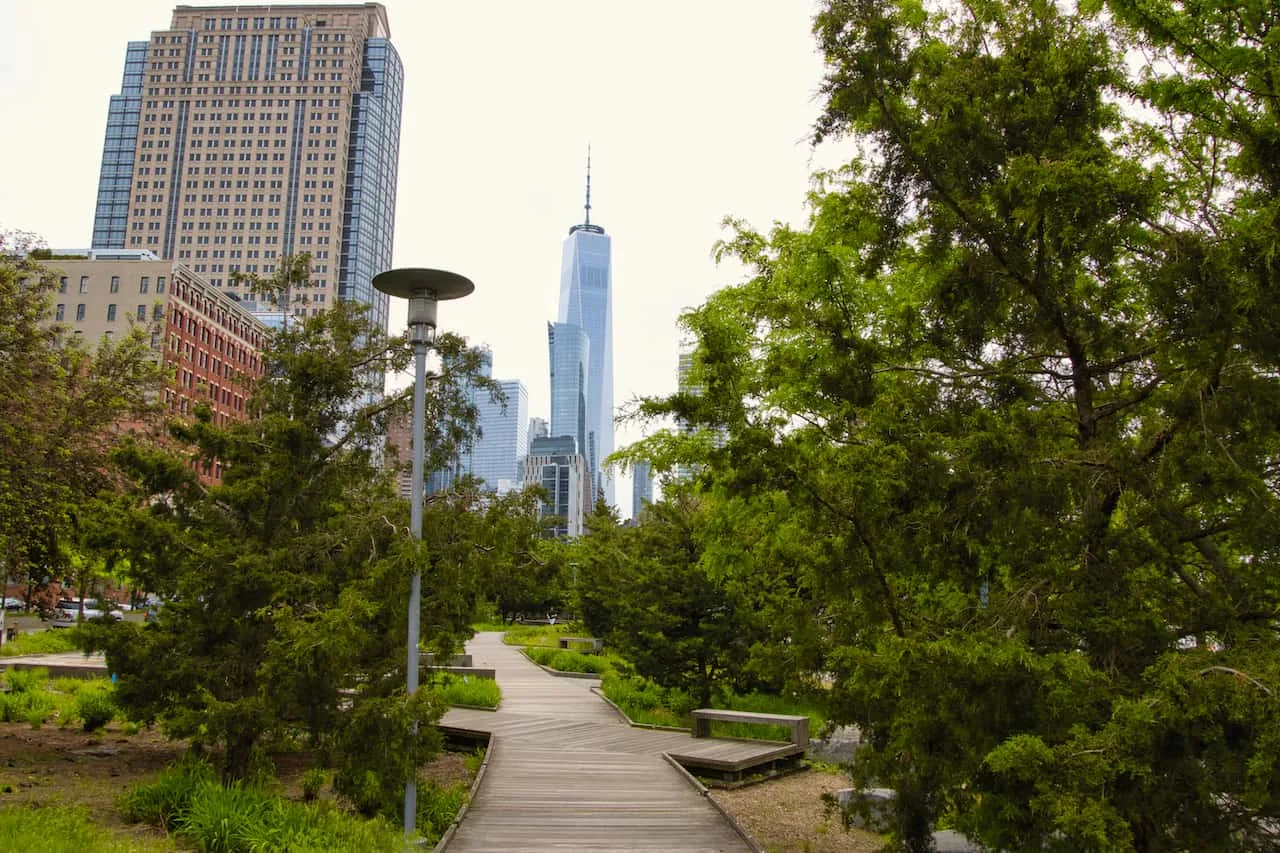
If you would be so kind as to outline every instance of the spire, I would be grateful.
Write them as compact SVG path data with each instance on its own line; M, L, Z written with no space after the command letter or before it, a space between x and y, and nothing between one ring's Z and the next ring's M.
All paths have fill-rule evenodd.
M592 224L590 220L591 202L591 147L588 143L587 159L586 182L585 215L584 222L570 227L569 231L570 235L580 231L603 235L605 231L601 226Z
M590 200L590 175L591 153L591 147L589 142L588 146L586 176L586 189L585 216L584 225L590 225L590 211L591 207Z

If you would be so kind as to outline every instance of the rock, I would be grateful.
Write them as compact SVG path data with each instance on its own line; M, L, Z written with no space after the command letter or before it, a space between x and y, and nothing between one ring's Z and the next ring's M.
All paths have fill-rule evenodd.
M831 763L844 764L851 762L860 742L860 732L856 726L840 726L831 731L825 738L811 739L806 750L806 757Z

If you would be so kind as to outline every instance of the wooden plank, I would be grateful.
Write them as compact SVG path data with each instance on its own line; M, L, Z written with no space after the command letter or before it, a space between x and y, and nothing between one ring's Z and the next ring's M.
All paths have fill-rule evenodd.
M752 849L706 798L700 795L661 755L683 744L747 758L779 747L713 739L694 741L685 733L631 728L581 680L555 678L540 670L516 650L501 644L499 634L481 634L467 647L477 666L494 668L503 693L502 706L495 712L451 708L441 723L462 729L491 732L501 738L477 793L446 849L451 852L528 850L746 851Z

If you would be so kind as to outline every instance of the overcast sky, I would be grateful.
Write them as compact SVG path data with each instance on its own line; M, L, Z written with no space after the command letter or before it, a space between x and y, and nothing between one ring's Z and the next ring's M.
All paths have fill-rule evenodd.
M562 243L570 226L582 220L586 147L592 146L592 217L613 239L615 402L675 390L678 345L677 316L716 289L741 280L739 268L715 266L711 254L724 215L734 215L762 228L775 221L803 224L809 173L834 161L833 151L813 152L807 138L817 112L822 63L811 34L813 0L599 0L594 2L547 0L386 0L392 36L406 71L393 265L440 267L464 274L477 284L472 297L440 306L440 325L493 348L495 377L522 379L529 391L531 415L547 416L549 393L545 323L556 316ZM167 27L175 4L166 0L0 0L0 164L0 229L31 230L58 248L88 247L109 95L119 92L126 43ZM624 518L630 514L630 481L623 478L616 492ZM393 299L392 333L404 328L404 303ZM640 436L635 426L618 427L618 447Z

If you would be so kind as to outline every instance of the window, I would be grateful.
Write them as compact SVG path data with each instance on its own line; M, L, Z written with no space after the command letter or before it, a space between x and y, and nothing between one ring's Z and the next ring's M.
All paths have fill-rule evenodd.
M166 281L164 276L157 276L156 283L156 288L155 292L158 294L163 294L165 290Z
M108 304L107 309L106 318L108 322L114 322L116 319L117 308L116 304Z
M80 276L79 292L82 294L88 293L88 288L89 276Z
M136 316L139 321L145 321L147 316L146 304L142 305L138 305L137 309Z
M56 308L55 321L60 322L64 321L65 317L65 304L57 304Z
M110 292L115 293L119 292L120 280L120 276L112 276L110 286Z
M160 304L156 304L153 308L153 320L158 321L164 319L164 306Z
M149 293L150 283L150 278L147 276L142 276L140 279L139 293L144 294Z
M68 281L67 276L61 276L60 279L59 289L59 293L63 294L67 293Z
M85 318L86 306L83 302L77 305L76 314L76 322L82 322Z

